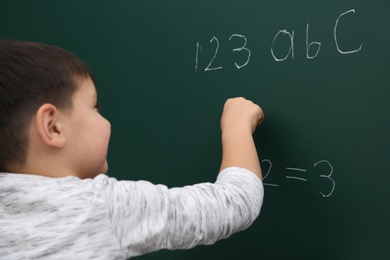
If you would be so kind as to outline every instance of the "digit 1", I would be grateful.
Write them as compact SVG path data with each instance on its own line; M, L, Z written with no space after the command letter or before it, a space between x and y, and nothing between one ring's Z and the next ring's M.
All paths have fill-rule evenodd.
M196 46L196 50L195 65L195 72L197 72L198 68L198 64L199 50L202 51L202 47L200 46L199 42L197 42Z

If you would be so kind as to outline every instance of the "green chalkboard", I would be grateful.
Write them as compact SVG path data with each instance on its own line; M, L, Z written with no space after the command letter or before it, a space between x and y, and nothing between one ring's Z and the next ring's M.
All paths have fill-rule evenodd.
M295 0L254 1L210 0L186 1L182 0L44 1L9 1L0 2L0 38L31 40L60 46L73 52L87 63L95 75L103 114L112 122L112 136L109 152L109 174L120 179L145 179L171 187L215 180L221 157L219 120L224 102L228 97L243 96L261 105L267 118L254 135L265 176L265 199L261 215L251 228L212 246L202 246L186 251L161 251L140 257L140 259L390 259L390 187L390 33L390 4L388 0L349 0L345 1Z

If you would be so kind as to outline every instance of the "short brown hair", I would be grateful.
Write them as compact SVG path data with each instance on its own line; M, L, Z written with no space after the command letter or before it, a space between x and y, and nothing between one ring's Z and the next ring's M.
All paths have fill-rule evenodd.
M7 171L7 165L14 164L24 164L26 159L26 154L28 142L28 128L32 118L41 105L48 103L64 109L72 107L72 97L79 87L79 80L90 77L93 81L93 76L87 66L77 57L73 54L61 48L44 44L34 42L7 40L0 40L0 171Z

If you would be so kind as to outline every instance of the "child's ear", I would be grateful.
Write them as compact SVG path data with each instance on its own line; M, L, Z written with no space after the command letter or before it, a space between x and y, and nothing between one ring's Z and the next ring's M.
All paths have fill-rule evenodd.
M48 103L41 106L38 110L36 114L36 127L42 141L49 146L57 148L61 148L65 146L66 141L62 122L60 120L60 113L54 105Z

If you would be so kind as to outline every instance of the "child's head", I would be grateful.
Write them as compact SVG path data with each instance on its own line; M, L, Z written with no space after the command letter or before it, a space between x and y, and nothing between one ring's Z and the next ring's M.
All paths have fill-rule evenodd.
M0 40L0 171L10 171L11 166L22 165L26 163L30 134L30 126L32 121L40 107L45 104L51 104L56 109L63 111L72 110L74 105L73 100L76 92L78 93L81 87L88 83L92 91L96 92L91 72L85 64L78 58L69 52L57 47L31 42Z

